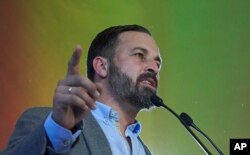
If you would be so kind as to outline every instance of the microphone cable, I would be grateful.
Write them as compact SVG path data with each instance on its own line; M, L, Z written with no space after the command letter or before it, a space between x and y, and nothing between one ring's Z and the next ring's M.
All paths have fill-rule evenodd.
M187 130L191 135L197 143L207 155L212 155L212 154L208 149L195 134L189 127L192 126L194 128L199 132L206 138L207 138L209 142L213 145L220 155L224 155L221 150L217 147L207 135L203 132L194 124L192 119L186 113L182 113L180 116L170 108L166 105L164 104L162 99L159 97L155 95L151 97L151 102L157 107L163 107L169 111L176 117Z

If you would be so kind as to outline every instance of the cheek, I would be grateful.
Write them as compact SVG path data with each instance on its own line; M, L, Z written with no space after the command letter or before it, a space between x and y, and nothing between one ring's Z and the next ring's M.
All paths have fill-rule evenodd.
M131 79L134 81L132 82L136 82L137 79L140 74L140 72L138 66L133 65L126 63L128 64L124 64L120 66L121 72L126 75Z
M132 82L136 82L136 81L139 75L143 73L143 64L142 64L134 59L130 58L132 59L124 58L120 58L116 59L117 68L118 66L119 68L119 69L122 73L126 75L131 79L134 81Z

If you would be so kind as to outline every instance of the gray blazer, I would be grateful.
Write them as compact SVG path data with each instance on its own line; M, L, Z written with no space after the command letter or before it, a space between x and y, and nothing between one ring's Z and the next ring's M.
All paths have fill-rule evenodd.
M60 155L54 152L46 135L43 125L45 119L50 112L51 108L46 107L32 108L24 112L17 122L15 129L10 139L7 147L2 154L6 155ZM113 155L107 139L101 128L91 113L83 120L83 130L79 137L73 145L70 153L67 154L68 155ZM145 151L147 155L152 155L148 149L142 141L141 141L144 147ZM66 154L59 154L62 155L66 155Z

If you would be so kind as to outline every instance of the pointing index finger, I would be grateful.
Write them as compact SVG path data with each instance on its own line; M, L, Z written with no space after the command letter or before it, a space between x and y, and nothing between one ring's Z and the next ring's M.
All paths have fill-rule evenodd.
M73 53L71 58L68 63L68 69L67 76L77 74L79 74L80 62L81 55L82 53L82 49L80 45L77 45L75 51Z

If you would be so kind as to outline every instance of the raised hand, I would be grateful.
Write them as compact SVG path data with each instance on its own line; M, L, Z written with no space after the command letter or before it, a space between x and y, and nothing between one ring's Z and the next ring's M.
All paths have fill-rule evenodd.
M79 68L80 61L82 50L78 45L73 53L71 58L68 63L68 71L65 79L58 82L53 99L53 107L52 118L60 125L68 129L71 129L89 113L91 109L95 109L95 102L97 98L98 98L100 94L98 90L97 85L90 80L86 77L80 75Z

